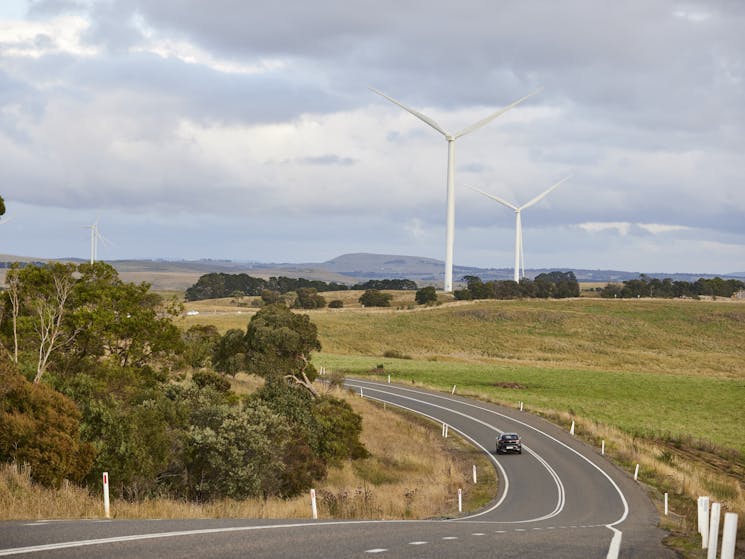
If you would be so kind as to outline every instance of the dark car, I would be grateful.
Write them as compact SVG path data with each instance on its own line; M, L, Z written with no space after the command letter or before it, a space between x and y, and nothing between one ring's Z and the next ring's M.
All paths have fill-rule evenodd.
M496 452L499 454L510 452L515 452L521 455L522 449L522 444L519 435L515 433L503 433L497 438L496 445Z

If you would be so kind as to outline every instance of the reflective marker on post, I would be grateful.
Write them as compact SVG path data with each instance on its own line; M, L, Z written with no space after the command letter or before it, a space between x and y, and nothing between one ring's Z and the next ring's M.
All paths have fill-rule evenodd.
M104 510L105 518L110 518L110 511L109 488L109 479L108 472L103 472L103 490L104 506Z

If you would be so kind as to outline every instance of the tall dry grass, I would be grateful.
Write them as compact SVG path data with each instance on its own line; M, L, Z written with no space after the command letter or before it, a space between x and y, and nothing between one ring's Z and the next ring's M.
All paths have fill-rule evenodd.
M631 474L638 463L640 467L638 480L648 488L648 493L660 512L664 509L664 493L668 493L670 501L670 515L666 518L661 514L663 527L684 532L696 531L697 500L699 496L709 496L713 502L721 502L723 512L734 512L738 514L740 531L745 527L745 482L742 475L716 453L703 450L697 452L688 447L677 448L676 444L636 437L608 425L574 416L568 413L541 409L540 414L555 423L568 429L572 421L575 421L575 432L577 436L600 450L601 441L605 441L605 456Z
M316 486L319 518L409 519L426 518L457 514L457 488L464 488L464 510L477 509L496 494L496 476L487 459L455 435L443 440L439 426L410 417L338 389L334 395L346 399L363 418L362 440L372 455L367 459L347 462L330 469L327 478ZM7 464L0 466L0 519L35 519L92 518L104 516L101 496L91 496L87 490L68 483L58 490L44 488L32 482L27 468ZM250 499L242 501L226 499L205 503L197 503L164 498L154 498L133 502L116 499L111 502L112 517L120 518L309 518L311 514L309 494L292 499ZM474 462L482 473L475 487L469 478Z

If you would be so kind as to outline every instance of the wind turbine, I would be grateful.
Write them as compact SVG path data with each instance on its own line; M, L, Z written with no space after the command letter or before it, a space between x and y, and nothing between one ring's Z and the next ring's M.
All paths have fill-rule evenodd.
M497 196L487 193L475 188L469 187L473 190L496 201L505 206L514 210L516 215L515 254L514 281L519 282L520 278L525 276L525 270L523 244L521 216L521 211L535 204L541 200L560 185L569 179L572 175L569 175L526 203L519 207Z
M454 185L454 172L455 168L454 157L455 140L484 126L502 114L539 92L541 88L523 97L477 122L452 135L447 132L434 120L420 112L406 106L398 101L375 89L369 88L375 93L381 96L415 116L442 134L448 143L447 193L446 228L446 248L444 286L444 292L452 292L453 247L454 243L455 200Z
M107 240L100 232L98 228L98 224L99 218L97 218L94 223L90 226L83 226L83 228L91 230L91 234L90 259L90 264L92 264L96 261L97 257L97 244L99 239L105 243Z

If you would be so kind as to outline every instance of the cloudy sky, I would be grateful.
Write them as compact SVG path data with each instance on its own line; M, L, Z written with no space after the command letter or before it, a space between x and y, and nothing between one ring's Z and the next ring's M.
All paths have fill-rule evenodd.
M570 173L572 178L523 214L526 268L604 268L649 272L732 273L745 269L745 2L650 0L623 2L598 1L388 0L278 0L2 0L0 7L0 191L8 208L0 226L0 253L38 257L88 257L90 226L96 219L109 242L99 246L99 258L227 259L269 262L314 262L355 251L444 258L447 141L433 129L369 90L371 86L434 118L446 130L456 132L541 86L542 91L456 144L455 264L507 268L513 263L514 213L466 187L474 187L521 205Z

